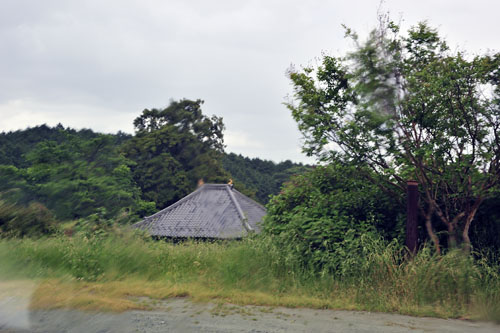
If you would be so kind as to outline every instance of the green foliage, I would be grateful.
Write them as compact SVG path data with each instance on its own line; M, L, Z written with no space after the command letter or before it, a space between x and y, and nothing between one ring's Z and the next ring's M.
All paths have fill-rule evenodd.
M7 237L39 237L45 234L52 233L55 229L55 219L50 211L42 205L38 203L31 203L27 206L13 205L0 200L0 238Z
M153 214L157 211L156 208L156 204L153 202L140 200L137 204L136 211L137 215L142 217L144 216L148 216Z
M360 168L338 164L333 164L328 166L318 166L313 170L302 175L294 177L283 188L279 195L272 197L267 207L268 213L264 220L264 231L268 234L276 235L281 245L288 248L290 252L302 259L304 264L309 265L315 269L336 272L349 255L358 256L357 245L347 250L346 246L354 244L357 238L367 233L375 235L383 235L386 239L401 238L404 231L402 223L403 212L398 204L376 186L357 177Z
M117 148L113 142L114 138L109 135L100 135L100 137L85 141L70 137L63 143L59 144L52 141L43 141L27 154L27 159L31 164L27 171L27 179L36 198L47 205L59 219L71 219L83 217L95 213L98 209L103 208L107 211L107 216L112 217L124 209L132 210L138 197L139 193L133 181L128 161L118 153Z
M134 182L130 168L131 162L121 155L119 148L123 141L129 140L128 136L121 133L114 135L97 134L89 130L77 131L65 128L60 125L53 129L44 125L22 131L3 133L0 137L6 147L16 147L24 154L20 155L0 155L0 160L6 160L10 157L15 165L0 165L0 190L4 199L24 204L31 202L40 202L51 210L59 220L76 219L104 211L107 219L124 212L133 214L139 211L140 191ZM143 203L140 212L150 212L152 209L144 209L148 203Z
M8 201L13 202L25 203L29 202L31 198L29 194L29 185L26 179L26 170L20 169L12 165L0 165L0 196Z
M247 191L243 190L244 194L254 197L251 192L255 190L255 199L263 204L267 203L270 195L278 194L283 183L289 180L291 176L305 172L310 168L299 163L294 163L288 160L283 162L277 163L270 161L262 160L258 158L250 158L232 153L223 155L222 162L224 169L230 173L236 183L237 188L240 183L244 185Z
M28 168L29 162L25 159L25 155L37 144L46 140L62 143L67 139L68 135L79 138L85 141L98 137L100 135L89 129L84 129L77 131L70 128L65 128L60 124L53 128L46 125L42 125L12 132L4 133L0 133L0 165L12 165L20 169ZM130 136L119 131L115 136L118 144L129 138Z
M470 249L469 230L478 208L485 199L493 196L492 189L500 184L500 144L497 133L500 126L499 80L500 54L469 57L460 52L452 53L437 32L424 22L410 29L407 37L398 35L399 28L386 17L381 17L380 27L371 32L366 41L359 41L357 35L348 30L346 34L356 42L356 49L344 57L322 56L321 66L289 71L289 76L294 86L295 98L288 105L305 138L304 151L325 161L339 158L364 166L370 173L362 172L363 176L376 181L384 191L399 196L405 192L406 180L415 179L421 184L421 216L426 222L427 232L439 253L439 239L435 232L437 222L443 225L448 245L463 242L466 249Z
M224 126L221 118L214 116L210 118L202 114L201 107L202 101L181 100L173 101L166 109L146 109L134 122L136 136L124 144L123 151L127 157L135 163L131 167L134 179L137 184L141 189L144 200L155 202L158 208L163 208L178 200L194 189L199 179L204 179L205 182L221 182L226 183L230 177L223 169L220 160L223 149L223 134Z

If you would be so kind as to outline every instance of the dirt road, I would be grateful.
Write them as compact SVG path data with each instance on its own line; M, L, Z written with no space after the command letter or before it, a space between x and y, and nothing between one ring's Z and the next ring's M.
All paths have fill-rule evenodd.
M418 318L407 316L377 313L323 310L275 308L248 306L205 304L192 303L190 300L177 298L156 303L154 311L131 311L120 314L102 313L88 313L72 310L29 311L24 314L5 310L6 303L0 305L0 333L42 332L53 333L66 332L70 333L83 332L87 333L136 332L260 332L476 332L500 332L500 326L489 323L480 323L458 320L449 320L430 318Z

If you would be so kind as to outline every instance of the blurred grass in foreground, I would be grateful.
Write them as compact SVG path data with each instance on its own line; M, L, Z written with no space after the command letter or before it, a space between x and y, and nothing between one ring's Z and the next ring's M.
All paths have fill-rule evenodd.
M345 262L346 267L339 267L342 275L329 272L317 272L313 267L302 267L300 258L293 258L287 248L276 246L272 238L262 236L231 242L187 242L176 244L152 240L127 232L118 232L117 234L95 237L76 235L72 237L62 236L38 239L0 239L0 278L5 280L33 279L39 283L31 301L32 308L77 308L86 310L121 311L132 309L146 309L148 305L136 299L143 296L155 299L189 296L195 300L276 306L323 308L391 312L412 315L495 320L500 323L500 292L499 267L484 260L475 260L459 251L452 251L442 256L434 256L426 247L412 260L406 260L398 245L367 237L362 240L367 256L356 259L356 264Z

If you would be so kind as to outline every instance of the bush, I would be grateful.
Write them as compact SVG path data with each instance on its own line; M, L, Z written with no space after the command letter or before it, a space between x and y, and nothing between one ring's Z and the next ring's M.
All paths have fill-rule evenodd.
M294 178L284 186L280 194L271 198L267 207L268 213L264 221L264 233L276 236L277 241L298 257L302 258L303 264L307 266L312 265L319 271L326 269L333 271L337 270L350 250L354 255L358 253L355 249L361 245L356 242L361 235L369 234L375 238L381 236L386 239L402 239L404 235L403 212L400 206L384 193L380 191L378 187L357 177L358 171L355 167L338 164L326 166L318 166L312 171Z
M32 202L27 206L23 206L14 204L10 204L0 200L0 237L34 237L49 234L55 231L55 225L56 221L50 211L43 204Z

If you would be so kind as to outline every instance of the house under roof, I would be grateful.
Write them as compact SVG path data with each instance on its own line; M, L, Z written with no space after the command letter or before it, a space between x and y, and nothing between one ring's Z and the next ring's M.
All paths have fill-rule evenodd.
M253 231L260 232L259 223L266 213L266 208L234 189L232 185L224 184L203 184L195 191L175 203L135 224L134 227L146 230L153 236L162 237L185 238L219 238L223 239L234 238L239 238Z

